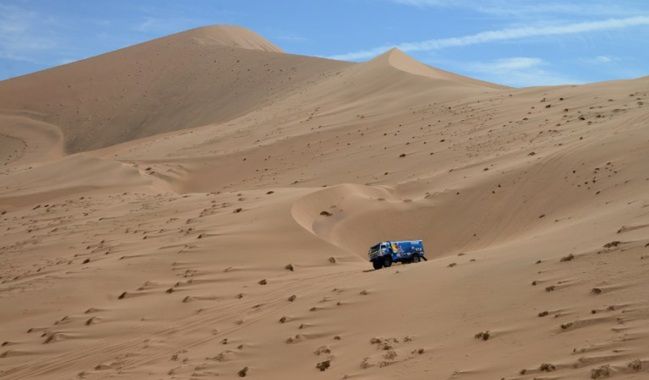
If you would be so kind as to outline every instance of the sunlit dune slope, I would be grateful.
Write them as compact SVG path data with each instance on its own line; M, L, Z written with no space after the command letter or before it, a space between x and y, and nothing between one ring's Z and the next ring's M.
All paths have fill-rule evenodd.
M28 116L56 125L61 129L65 138L65 149L69 152L85 151L159 133L194 127L209 123L225 121L258 107L271 103L275 99L348 64L329 60L283 54L274 45L248 30L232 27L209 27L192 30L26 76L3 81L0 87L0 113Z

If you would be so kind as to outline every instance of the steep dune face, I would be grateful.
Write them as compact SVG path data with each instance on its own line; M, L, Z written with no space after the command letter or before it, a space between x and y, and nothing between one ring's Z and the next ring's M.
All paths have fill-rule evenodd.
M66 152L77 152L111 145L150 135L225 121L268 103L331 71L349 65L344 63L320 59L279 54L280 50L254 33L241 28L225 27L209 27L189 31L23 77L3 81L0 87L0 102L3 114L28 114L35 118L58 126L64 134Z
M649 78L587 85L509 89L424 66L396 49L365 63L351 64L282 54L250 32L218 27L191 31L56 69L0 83L0 164L0 377L10 379L86 378L225 378L302 379L306 378L431 379L646 378L649 371L649 289L646 285L649 239L649 178L647 174ZM424 239L428 261L373 271L366 254L369 245L388 239ZM99 84L94 80L96 67L108 71ZM86 77L68 90L61 82ZM64 156L62 142L79 153ZM138 73L137 85L123 79Z

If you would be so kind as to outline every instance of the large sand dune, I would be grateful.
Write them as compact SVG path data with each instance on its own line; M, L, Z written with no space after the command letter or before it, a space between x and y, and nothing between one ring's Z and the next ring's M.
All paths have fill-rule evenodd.
M66 152L76 152L103 147L150 135L224 121L247 112L295 90L305 82L314 80L349 64L321 59L282 54L278 48L251 32L233 27L213 27L192 30L70 64L33 74L4 81L0 89L0 105L5 114L25 114L27 109L34 118L58 125L64 133Z
M206 378L305 379L576 379L603 378L646 379L649 375L649 266L648 78L586 85L513 89L468 78L424 65L394 49L368 62L356 64L286 54L255 33L237 27L209 27L190 31L0 83L0 379ZM429 261L374 271L366 258L367 247L381 240L423 238Z

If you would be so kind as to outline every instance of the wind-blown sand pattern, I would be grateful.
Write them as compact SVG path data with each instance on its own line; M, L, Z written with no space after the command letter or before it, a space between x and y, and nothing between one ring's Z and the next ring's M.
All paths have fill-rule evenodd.
M645 379L649 377L649 78L584 85L511 89L424 66L396 49L367 62L356 64L287 54L251 31L234 27L205 27L0 83L0 379L202 379L206 378L299 379ZM373 271L366 257L367 247L381 240L423 238L429 261Z

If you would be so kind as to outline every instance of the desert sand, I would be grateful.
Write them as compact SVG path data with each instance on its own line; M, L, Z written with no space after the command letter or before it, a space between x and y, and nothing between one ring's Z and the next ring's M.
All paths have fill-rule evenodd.
M0 378L5 379L435 379L649 379L649 78L582 85L513 89L428 67L396 49L365 63L351 63L288 54L250 30L219 25L192 30L0 83ZM367 259L367 247L381 240L423 238L429 261L374 271Z

